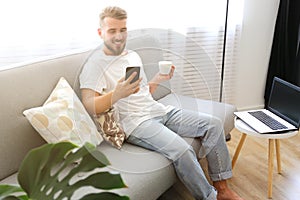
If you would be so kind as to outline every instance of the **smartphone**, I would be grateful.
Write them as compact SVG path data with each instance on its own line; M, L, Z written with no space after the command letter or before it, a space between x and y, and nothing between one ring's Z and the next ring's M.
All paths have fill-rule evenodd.
M126 71L125 79L126 81L133 72L137 72L136 76L134 78L130 83L134 83L135 82L139 79L140 73L140 67L138 66L131 66L133 67L128 67L127 66Z

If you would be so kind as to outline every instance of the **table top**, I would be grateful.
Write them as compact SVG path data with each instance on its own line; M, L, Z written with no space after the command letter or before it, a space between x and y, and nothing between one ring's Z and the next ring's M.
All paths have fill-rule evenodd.
M241 120L236 117L234 121L235 128L239 130L239 131L248 135L254 136L257 137L272 139L279 139L288 138L293 136L297 134L300 131L292 131L281 133L265 134L261 134L257 132Z

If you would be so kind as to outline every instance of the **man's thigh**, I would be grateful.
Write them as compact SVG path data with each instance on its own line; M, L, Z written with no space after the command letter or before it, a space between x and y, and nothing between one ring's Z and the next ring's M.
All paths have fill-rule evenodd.
M178 109L169 113L169 116L167 121L165 125L170 129L175 132L179 135L183 137L203 137L207 131L208 130L208 126L212 123L212 116L207 114L193 111L190 110Z
M168 158L172 160L175 160L183 153L188 149L191 148L189 144L176 133L164 125L164 118L157 118L151 119L144 122L139 125L128 138L128 142L132 143L136 145L141 146L145 148L157 151L163 154Z

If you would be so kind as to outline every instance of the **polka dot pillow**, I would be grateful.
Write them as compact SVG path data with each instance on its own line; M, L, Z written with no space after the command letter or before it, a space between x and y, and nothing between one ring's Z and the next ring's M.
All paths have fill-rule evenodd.
M99 145L103 140L94 123L79 99L76 94L66 80L62 77L46 101L43 106L29 109L24 111L23 113L31 124L44 139L49 143L55 143L63 141L67 141L71 142L80 146L87 142L91 143L95 145Z

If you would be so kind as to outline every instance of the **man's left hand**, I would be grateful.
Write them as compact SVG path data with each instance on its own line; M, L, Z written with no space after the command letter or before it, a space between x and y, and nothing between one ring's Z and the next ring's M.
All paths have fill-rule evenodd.
M149 82L155 84L159 84L161 83L169 80L173 77L175 69L175 66L172 66L169 74L161 74L158 72L153 78L153 79Z

